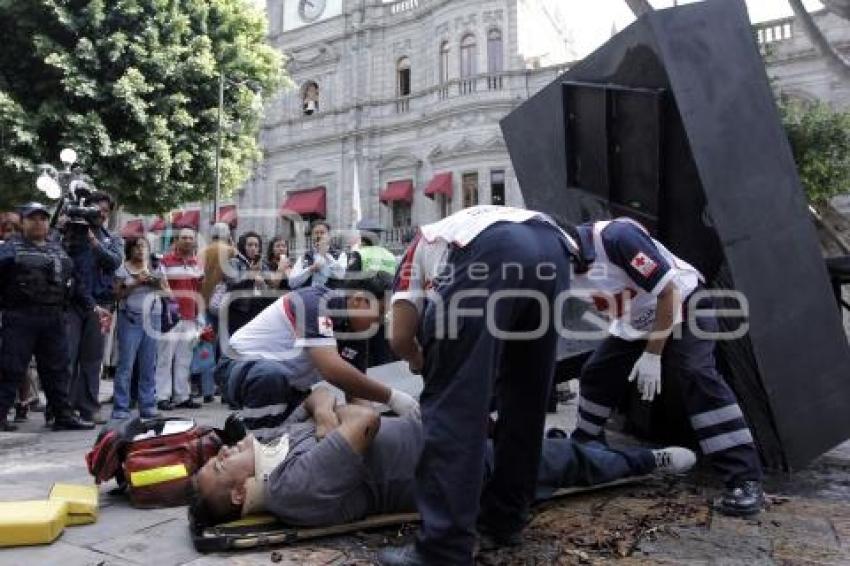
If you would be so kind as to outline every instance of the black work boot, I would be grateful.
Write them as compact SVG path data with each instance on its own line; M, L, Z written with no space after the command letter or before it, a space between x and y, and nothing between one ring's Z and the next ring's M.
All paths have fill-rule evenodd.
M95 423L91 421L85 420L73 414L58 415L53 422L52 428L54 431L67 430L91 430L95 428Z
M520 546L524 540L521 531L513 530L500 530L494 529L484 523L479 522L477 526L479 547L479 551L488 551L506 547L513 547Z
M715 506L719 512L725 515L739 517L751 516L759 513L764 508L765 498L761 483L760 481L752 480L748 480L735 483L727 487L721 498L716 502Z
M28 412L29 408L28 404L22 403L15 403L15 409L14 422L19 423L24 422L28 420Z
M12 432L17 431L18 427L8 422L8 417L5 411L0 417L0 432Z

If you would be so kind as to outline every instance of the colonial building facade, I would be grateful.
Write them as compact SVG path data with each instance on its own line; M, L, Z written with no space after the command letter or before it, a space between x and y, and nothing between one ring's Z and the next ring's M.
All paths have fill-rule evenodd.
M270 42L284 53L293 86L267 103L261 139L265 159L220 213L235 221L237 213L240 231L252 229L266 236L282 233L291 237L305 227L291 218L326 218L335 228L350 229L358 216L386 227L390 246L399 249L412 227L438 219L473 203L524 205L499 126L500 119L564 71L572 55L563 24L551 0L267 0ZM754 25L754 33L764 55L767 71L777 90L804 100L825 100L837 108L850 108L850 85L833 75L792 17ZM814 16L832 43L846 53L850 50L850 25L825 11ZM186 206L204 231L212 216L211 206Z
M499 120L565 69L558 66L541 67L539 62L566 57L566 45L553 21L538 13L533 0L403 0L385 3L372 0L268 0L271 42L287 56L287 69L296 86L268 104L262 140L266 160L238 196L239 211L292 211L307 217L324 217L336 228L351 228L358 214L389 229L389 237L402 238L411 226L434 221L468 205L486 203L522 206L522 199L499 127ZM520 46L525 27L543 21L541 33L553 36L547 53L523 53ZM276 215L248 219L240 212L240 224L267 234L297 229Z

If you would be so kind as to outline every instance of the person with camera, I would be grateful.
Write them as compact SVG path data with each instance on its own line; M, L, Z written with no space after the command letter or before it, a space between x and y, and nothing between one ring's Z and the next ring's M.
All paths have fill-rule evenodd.
M17 428L8 422L8 413L15 400L16 391L25 379L31 357L35 355L39 375L52 413L54 430L86 430L94 428L93 422L82 420L74 414L69 398L68 340L63 332L56 333L56 324L63 319L73 280L74 269L71 259L59 243L48 240L49 212L44 205L34 202L21 206L22 234L13 236L0 247L0 304L4 318L0 356L0 431L13 431Z
M69 342L71 383L69 389L71 404L83 420L103 424L106 420L100 417L99 384L105 346L105 336L108 331L115 300L114 289L114 275L123 262L123 241L120 236L109 231L105 227L114 205L111 197L104 192L94 191L86 200L86 207L97 208L97 214L85 212L80 216L75 207L67 207L67 217L63 219L63 243L74 264L77 289L67 319L67 330Z

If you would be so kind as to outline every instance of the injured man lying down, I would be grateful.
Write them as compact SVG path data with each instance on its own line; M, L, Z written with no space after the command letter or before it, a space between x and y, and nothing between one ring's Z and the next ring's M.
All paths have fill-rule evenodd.
M305 527L320 527L356 521L375 514L415 512L414 496L415 470L422 446L422 423L413 417L382 417L370 407L355 404L339 405L328 389L316 388L280 428L280 436L263 445L250 434L233 446L226 446L197 473L194 480L196 496L191 512L195 521L203 525L214 525L257 513L271 513L287 524ZM697 459L692 451L677 447L653 450L638 447L615 449L599 444L577 444L566 438L547 438L544 442L536 494L538 499L545 499L561 488L596 485L656 471L682 473L690 469ZM492 444L488 443L486 470L492 470Z

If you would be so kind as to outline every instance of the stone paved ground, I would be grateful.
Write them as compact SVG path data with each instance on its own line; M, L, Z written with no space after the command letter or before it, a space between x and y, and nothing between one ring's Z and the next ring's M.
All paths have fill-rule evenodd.
M623 564L850 564L850 443L845 443L793 477L773 476L767 481L773 505L755 520L730 519L712 513L708 502L718 491L702 470L684 479L655 479L647 483L568 498L538 507L522 548L508 552L491 552L480 555L481 564L588 564L611 561ZM150 564L157 566L184 565L200 566L273 564L298 565L326 564L331 565L370 564L376 549L385 543L399 544L411 538L416 529L410 526L317 541L283 549L273 557L271 550L201 556L191 547L184 508L157 510L135 510L123 498L110 495L111 485L102 486L100 516L97 524L68 528L56 542L48 546L0 550L0 565L51 566ZM0 434L0 501L45 498L53 482L89 482L83 458L96 433L92 432L46 432L37 415L17 433ZM199 422L220 424L228 411L217 402L193 413ZM570 402L559 406L559 414L550 416L550 424L567 426L574 420L574 404ZM109 384L105 381L104 396L109 394Z

